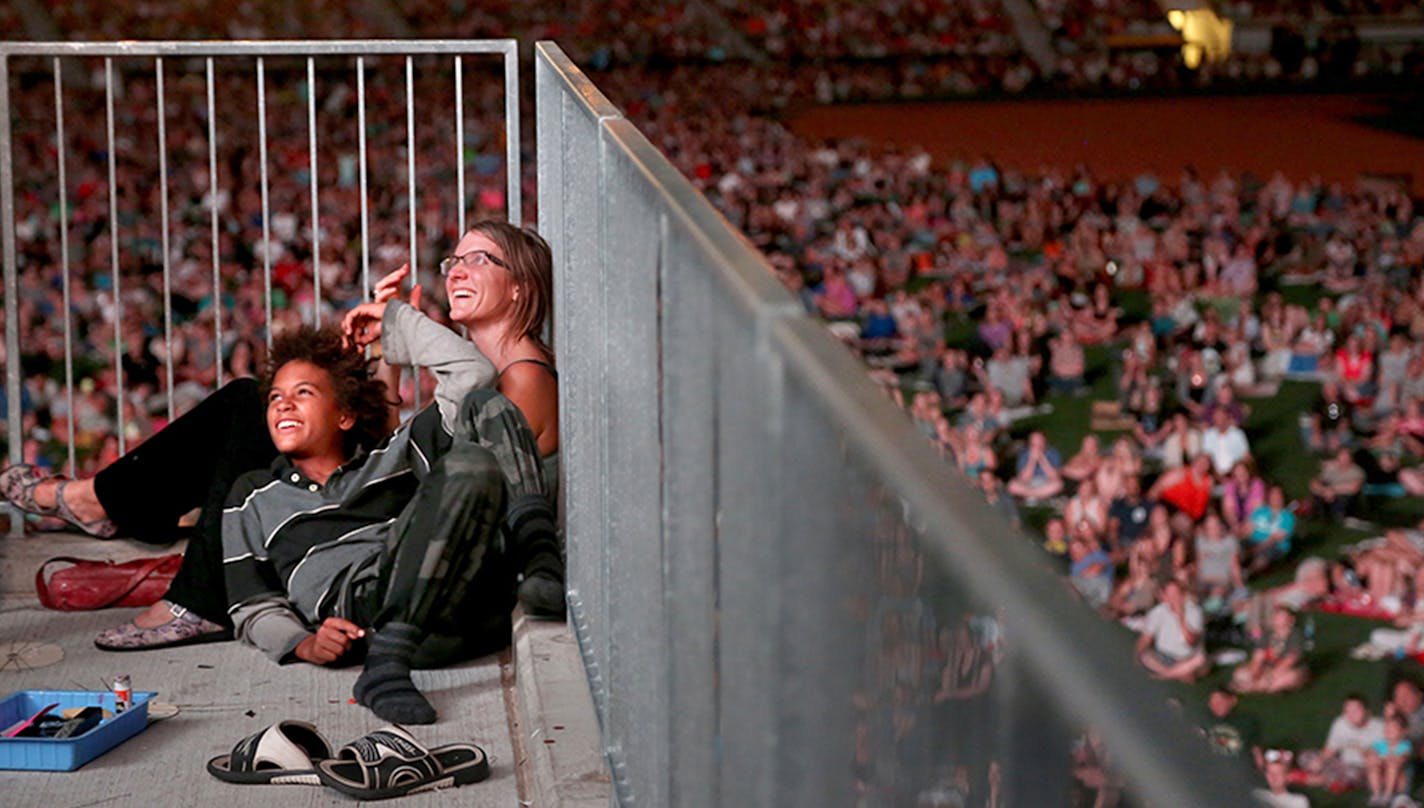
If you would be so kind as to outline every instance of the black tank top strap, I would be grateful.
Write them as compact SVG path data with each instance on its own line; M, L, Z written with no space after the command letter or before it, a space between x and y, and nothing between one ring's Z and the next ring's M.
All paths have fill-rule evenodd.
M522 363L529 363L537 365L545 369L556 381L558 378L558 374L552 363L540 359L532 358L522 358L511 361L499 372L498 377L502 377L509 368Z

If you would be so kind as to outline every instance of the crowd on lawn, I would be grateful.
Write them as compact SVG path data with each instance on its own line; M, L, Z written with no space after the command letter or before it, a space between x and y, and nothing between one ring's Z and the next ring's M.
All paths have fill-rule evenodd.
M1424 479L1412 466L1424 453L1424 224L1403 192L1223 175L1206 180L1186 171L1173 187L1146 175L1120 184L1087 174L1025 176L979 160L937 169L915 152L873 156L857 143L803 145L787 138L765 137L765 152L705 178L706 191L765 249L788 287L863 359L924 434L1012 522L1028 509L1041 520L1045 551L1062 557L1072 585L1092 608L1138 632L1137 660L1155 676L1189 682L1202 677L1227 648L1243 657L1230 677L1230 693L1270 693L1300 688L1310 680L1310 609L1325 608L1395 621L1397 629L1375 631L1371 647L1399 656L1424 651L1424 609L1414 591L1424 588L1424 530L1394 526L1338 561L1300 560L1293 582L1273 589L1252 588L1252 578L1301 557L1301 520L1358 520L1365 497L1419 496ZM1252 400L1274 395L1284 379L1318 384L1317 399L1296 425L1301 457L1318 458L1308 489L1287 497L1274 468L1256 461L1246 424ZM1042 430L1025 431L1014 423L1102 387L1089 374L1086 351L1107 350L1112 394L1093 408L1109 422L1072 447L1054 447ZM1371 774L1389 756L1364 752L1360 767L1319 773L1319 757L1307 757L1295 776L1338 788L1369 785L1379 801L1406 788L1395 767ZM1151 309L1128 317L1121 302L1134 294ZM1308 285L1320 288L1318 297L1290 292Z

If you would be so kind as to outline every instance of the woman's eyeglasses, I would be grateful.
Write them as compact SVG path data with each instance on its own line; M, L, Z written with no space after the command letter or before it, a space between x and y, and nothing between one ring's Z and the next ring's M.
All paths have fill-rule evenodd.
M505 268L509 267L503 260L485 250L474 250L461 255L451 255L442 260L439 265L440 275L447 276L457 265L462 265L468 268L473 268L492 264Z

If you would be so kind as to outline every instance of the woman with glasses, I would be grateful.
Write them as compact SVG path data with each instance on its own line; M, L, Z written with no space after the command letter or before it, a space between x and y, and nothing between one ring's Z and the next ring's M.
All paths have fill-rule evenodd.
M159 545L176 540L181 516L200 508L182 565L165 598L121 626L99 633L94 643L103 650L144 650L231 638L222 569L220 512L233 481L245 472L268 467L278 455L265 426L265 404L255 379L236 379L127 454L87 480L46 475L33 465L16 465L0 473L0 493L23 511L59 517L95 537L130 536ZM473 226L441 265L452 322L460 326L496 369L492 386L517 408L543 456L544 494L552 502L558 473L557 378L542 337L552 298L552 265L548 245L532 230L487 220ZM552 530L552 508L532 528L541 538L511 548L513 568L521 577L520 598L528 613L563 616L563 564ZM371 346L380 336L381 313L397 293L410 268L403 267L378 281L373 301L350 311L344 327L350 342ZM410 302L419 308L420 289L415 287ZM436 401L442 409L460 404Z

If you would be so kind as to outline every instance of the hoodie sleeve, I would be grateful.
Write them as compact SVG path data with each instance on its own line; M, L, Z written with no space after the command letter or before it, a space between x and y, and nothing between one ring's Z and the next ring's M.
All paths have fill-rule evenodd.
M385 362L394 365L428 368L436 377L435 397L445 429L452 433L461 402L471 390L492 385L496 377L496 369L474 344L400 300L392 299L387 303L382 320L382 348Z

